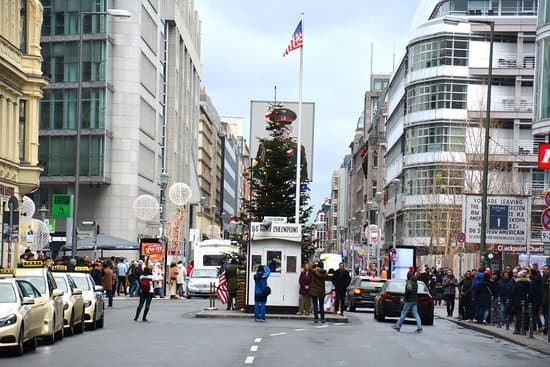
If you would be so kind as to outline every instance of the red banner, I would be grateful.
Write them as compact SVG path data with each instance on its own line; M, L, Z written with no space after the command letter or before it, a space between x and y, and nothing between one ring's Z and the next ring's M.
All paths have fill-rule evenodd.
M162 244L160 242L148 241L141 241L141 257L148 257L150 261L161 261L163 258L164 249Z

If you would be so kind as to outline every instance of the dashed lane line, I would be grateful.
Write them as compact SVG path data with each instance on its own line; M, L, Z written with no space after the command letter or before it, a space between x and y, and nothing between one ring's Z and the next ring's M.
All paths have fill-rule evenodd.
M244 363L247 364L252 364L254 360L254 356L247 356L247 358L246 358Z
M258 351L258 346L256 345L252 345L250 348L251 353L252 352L254 352Z
M256 343L260 343L262 340L262 338L255 338L254 341Z
M322 328L326 328L329 326L327 325L324 325L320 326L316 326L315 328L319 329Z
M270 334L270 336L278 336L287 334L287 332L282 332L278 333Z
M306 331L308 329L295 329L296 332Z

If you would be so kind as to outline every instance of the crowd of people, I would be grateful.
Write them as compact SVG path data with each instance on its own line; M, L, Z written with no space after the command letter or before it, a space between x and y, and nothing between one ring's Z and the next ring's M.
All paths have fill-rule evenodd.
M550 270L546 264L540 272L537 263L528 268L506 266L504 270L497 272L492 272L490 268L480 267L476 269L466 271L459 281L454 277L452 271L425 267L420 273L418 278L428 286L433 297L435 306L444 301L446 305L448 318L454 316L455 300L458 293L458 319L485 324L493 323L500 327L514 325L513 333L525 332L531 326L534 331L546 334L548 330L548 310L550 299L549 289L550 285Z

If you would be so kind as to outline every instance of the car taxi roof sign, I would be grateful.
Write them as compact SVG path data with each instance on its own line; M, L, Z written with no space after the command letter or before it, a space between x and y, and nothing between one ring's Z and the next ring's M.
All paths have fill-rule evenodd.
M67 272L68 267L65 265L55 265L51 267L51 271L54 272Z
M21 265L22 265L23 268L39 268L44 267L44 265L43 261L37 260L30 260L26 261L23 261Z
M86 266L76 266L74 269L75 272L89 272L90 270L90 268Z
M0 269L0 278L7 276L15 277L15 274L13 270L11 269Z

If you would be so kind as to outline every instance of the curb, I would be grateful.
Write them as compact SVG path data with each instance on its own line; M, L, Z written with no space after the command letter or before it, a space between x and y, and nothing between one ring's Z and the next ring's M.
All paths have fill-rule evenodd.
M528 343L522 340L511 335L504 334L491 330L490 328L479 326L476 324L465 322L442 316L436 316L435 317L440 319L449 321L454 323L464 328L476 331L497 338L505 340L512 343L520 345L524 347L532 349L544 354L550 355L550 343L548 343L548 346L540 345L535 345L539 342L532 343ZM527 338L529 337L521 335L522 338ZM526 339L532 341L538 339Z
M226 312L218 310L206 310L206 309L196 313L195 318L224 318L247 319L253 319L254 314L250 313L238 312ZM266 314L266 319L293 320L302 320L314 322L312 316L299 315L283 314ZM330 315L326 315L325 318L327 322L344 323L349 323L349 319L344 316Z

